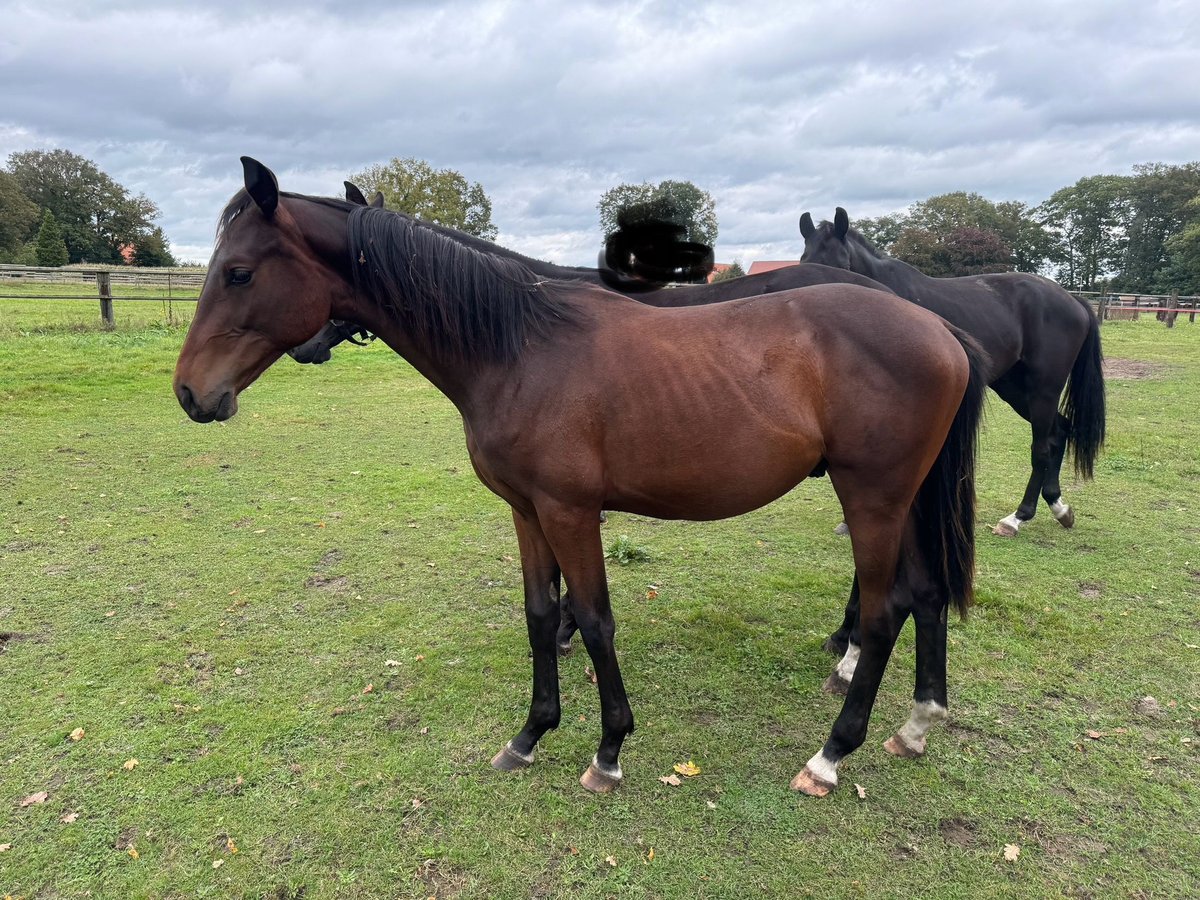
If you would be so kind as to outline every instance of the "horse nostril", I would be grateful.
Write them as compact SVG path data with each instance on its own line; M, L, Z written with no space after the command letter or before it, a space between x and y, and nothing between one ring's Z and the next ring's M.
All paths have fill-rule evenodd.
M193 395L189 387L182 383L178 388L177 393L178 399L182 408L189 413L195 408Z

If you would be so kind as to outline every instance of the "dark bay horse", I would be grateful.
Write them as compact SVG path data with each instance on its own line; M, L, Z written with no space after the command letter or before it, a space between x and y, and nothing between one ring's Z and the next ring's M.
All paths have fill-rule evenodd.
M883 283L897 294L936 313L974 337L990 358L988 385L1032 426L1031 475L1017 511L1000 521L993 531L1011 537L1036 514L1039 492L1057 521L1068 529L1074 525L1074 511L1061 497L1060 472L1066 450L1072 450L1076 474L1091 479L1096 456L1104 443L1106 415L1099 323L1088 305L1049 280L1030 274L1004 273L952 278L931 278L905 262L882 255L850 225L846 210L837 207L834 221L816 225L807 211L799 221L805 244L802 260L840 267Z
M480 238L437 224L423 223L428 227L464 245L494 256L501 256L519 263L543 278L580 282L603 287L656 307L679 307L703 305L822 284L841 283L859 285L889 292L891 289L869 278L839 267L806 263L710 284L692 284L667 288L661 283L626 277L615 271L584 267L562 266L528 257ZM294 358L304 363L328 361L332 348L362 330L351 323L331 322L308 342L287 352ZM347 201L356 205L369 205L357 186L348 181L344 183ZM370 206L383 207L383 195L377 193Z
M529 766L538 740L560 721L556 637L561 582L569 584L583 640L596 672L602 715L602 741L580 782L591 791L608 791L620 784L619 749L634 725L614 650L615 627L605 575L598 514L603 507L663 518L717 519L746 513L779 497L815 470L828 472L850 525L861 596L862 652L846 700L827 741L792 782L793 788L821 797L836 785L838 763L861 744L883 671L902 623L912 614L918 631L914 713L886 746L898 756L923 753L927 729L946 714L946 611L967 608L973 581L974 451L984 387L978 349L970 339L935 316L882 292L849 285L830 285L686 309L658 309L589 285L543 279L512 260L478 251L399 213L280 192L274 175L258 162L243 157L245 184L221 215L217 242L196 312L176 365L174 391L183 409L198 423L227 419L238 411L238 395L289 348L303 344L332 319L354 321L376 334L446 395L462 414L469 456L481 481L511 506L519 546L533 671L532 701L525 725L492 760L501 771Z

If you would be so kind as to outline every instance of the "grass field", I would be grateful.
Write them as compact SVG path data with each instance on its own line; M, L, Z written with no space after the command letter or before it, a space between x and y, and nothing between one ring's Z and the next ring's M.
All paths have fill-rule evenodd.
M1016 540L993 538L989 525L1013 510L1027 476L1028 431L1004 405L991 401L980 463L978 606L950 629L950 722L931 733L925 759L895 760L880 745L909 714L913 665L911 626L905 630L876 705L867 744L841 766L842 787L820 802L789 792L788 781L824 740L841 701L818 691L833 662L819 646L838 621L851 574L848 543L831 532L840 515L827 480L812 480L758 513L716 524L667 523L614 514L605 527L606 545L624 536L650 558L610 568L620 656L638 726L621 755L627 782L614 796L590 796L576 784L599 739L599 704L580 651L562 663L564 725L542 741L536 766L515 776L493 772L487 761L525 719L530 675L515 540L506 507L475 481L453 407L385 347L345 348L322 368L281 361L243 396L239 416L220 426L189 423L169 389L182 333L154 303L117 303L117 331L101 331L95 304L4 300L0 313L0 897L494 898L543 897L1200 897L1200 327L1124 322L1104 326L1105 351L1128 377L1109 380L1109 442L1093 483L1064 482L1078 525L1063 531L1044 509ZM689 759L702 771L675 787L658 780Z

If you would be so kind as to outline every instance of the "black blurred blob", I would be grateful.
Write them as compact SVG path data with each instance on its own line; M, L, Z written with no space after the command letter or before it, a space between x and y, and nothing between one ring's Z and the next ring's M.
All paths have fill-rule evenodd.
M599 260L600 277L609 286L625 292L657 289L668 283L704 283L714 266L714 249L702 243L684 240L688 231L685 226L666 217L671 214L656 202L629 205L618 213L618 229L607 239Z

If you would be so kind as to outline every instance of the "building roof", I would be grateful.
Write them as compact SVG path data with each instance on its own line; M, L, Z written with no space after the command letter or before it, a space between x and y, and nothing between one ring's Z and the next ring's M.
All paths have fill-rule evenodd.
M760 274L782 268L799 264L801 260L760 260L752 263L747 271L748 275Z

